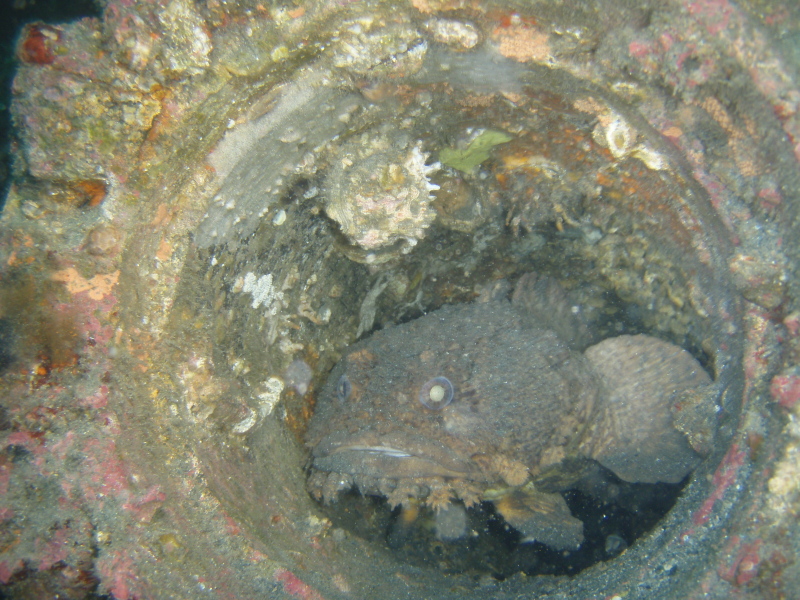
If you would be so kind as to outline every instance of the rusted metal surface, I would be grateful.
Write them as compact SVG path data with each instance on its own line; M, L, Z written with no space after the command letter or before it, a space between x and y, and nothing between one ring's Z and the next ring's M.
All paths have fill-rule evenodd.
M796 7L689 0L640 9L607 0L564 9L551 3L437 1L267 4L255 2L110 1L99 19L27 27L19 42L13 111L18 138L16 177L0 222L0 331L3 397L0 418L0 580L11 597L56 592L68 597L162 598L577 597L790 598L800 586L797 564L799 341L798 313L800 90L791 42L800 22ZM305 490L303 436L319 387L345 346L375 327L412 318L445 304L470 301L503 279L514 281L530 269L552 274L593 312L599 327L627 326L679 344L703 360L719 388L719 434L710 453L660 526L619 556L570 578L474 579L403 565L384 549L331 525ZM341 162L378 156L385 146L398 153L370 184L395 192L412 180L426 206L399 203L385 237L339 230L333 200L348 210L370 211L379 203L328 194L337 173L368 172ZM376 228L376 219L350 219L354 227ZM369 152L351 151L361 138L374 146Z

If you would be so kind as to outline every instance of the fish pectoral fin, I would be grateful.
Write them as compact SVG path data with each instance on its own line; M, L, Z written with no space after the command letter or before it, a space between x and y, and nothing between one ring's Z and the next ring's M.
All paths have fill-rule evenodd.
M702 461L702 454L713 449L712 443L717 427L717 400L720 390L714 387L711 379L697 360L687 351L671 343L642 334L609 338L587 349L584 354L601 380L606 393L600 412L583 443L582 453L595 459L624 481L635 483L678 483Z
M583 523L571 515L569 508L561 495L554 493L544 493L527 486L524 490L516 490L493 501L498 511L508 523L523 535L523 543L537 541L558 550L577 550L583 541Z

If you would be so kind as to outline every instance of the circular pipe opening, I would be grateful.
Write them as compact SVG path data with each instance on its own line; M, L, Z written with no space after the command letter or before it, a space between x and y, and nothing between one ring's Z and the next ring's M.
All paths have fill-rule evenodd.
M487 47L461 52L426 39L412 21L362 35L365 54L376 36L414 40L409 51L424 54L411 66L401 59L390 74L340 72L324 63L284 85L268 114L229 131L209 157L221 179L214 200L195 234L197 276L183 277L181 297L197 297L192 313L201 314L203 306L216 306L207 364L233 364L232 386L252 390L250 399L236 403L208 397L214 408L192 407L222 430L243 435L251 452L258 446L266 453L255 464L272 464L275 435L258 426L274 412L300 443L329 369L347 351L344 346L396 321L410 321L442 305L475 302L481 295L511 296L505 288L514 282L523 311L547 300L547 326L558 327L557 311L579 312L581 331L563 334L582 352L591 342L622 334L647 333L693 351L716 381L707 405L698 407L683 432L705 456L721 452L727 441L716 430L736 414L741 381L738 301L723 267L731 245L703 190L686 173L685 160L622 99L563 72L518 63ZM373 500L347 496L327 512L336 524L351 522L350 533L322 519L325 538L357 537L367 521L377 523L368 538L386 562L414 553L416 566L441 563L443 572L478 570L502 580L516 573L569 573L616 554L604 548L626 538L613 531L598 534L577 555L542 558L554 549L519 545L509 554L514 538L491 505L476 517L472 532L503 528L458 568L435 553L458 554L462 547L436 539L401 541L410 509L392 520L389 505L376 515ZM625 483L619 503L587 494L589 482L566 493L575 510L593 513L584 527L600 531L604 514L651 501L642 511L661 510L661 517L672 505L655 502L659 487ZM286 374L298 361L309 366L303 386ZM276 409L270 381L284 381L285 395ZM270 488L271 469L245 475ZM536 285L532 271L559 282L553 289ZM306 448L300 448L295 477L304 478ZM337 80L336 86L313 84L310 79ZM526 562L515 555L533 552L537 555ZM424 516L414 534L423 538ZM506 564L492 565L505 554ZM205 297L189 290L206 289Z

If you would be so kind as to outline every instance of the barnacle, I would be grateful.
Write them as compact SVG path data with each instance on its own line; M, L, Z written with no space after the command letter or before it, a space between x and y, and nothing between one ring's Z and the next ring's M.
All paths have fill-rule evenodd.
M614 157L620 159L628 155L631 151L636 138L636 133L630 126L621 116L614 114L612 119L605 129L605 140L608 147Z
M433 199L432 192L438 188L428 177L439 168L439 164L425 165L428 155L422 152L419 144L413 144L398 134L372 135L367 134L345 144L335 167L327 180L326 212L336 222L349 241L368 251L376 251L399 243L401 251L408 251L423 236L437 214L429 205Z

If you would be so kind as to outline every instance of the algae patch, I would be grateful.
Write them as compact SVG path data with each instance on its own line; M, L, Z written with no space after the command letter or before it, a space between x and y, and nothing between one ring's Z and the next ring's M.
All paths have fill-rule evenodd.
M472 169L480 164L489 158L489 152L494 146L511 141L512 137L503 132L494 130L486 130L474 139L465 149L449 148L442 149L439 154L439 159L442 164L449 166L465 173L470 173Z

